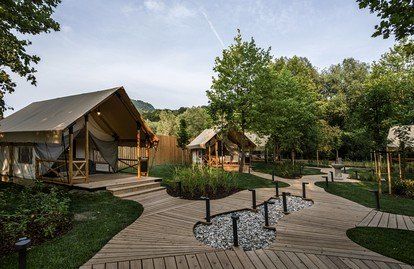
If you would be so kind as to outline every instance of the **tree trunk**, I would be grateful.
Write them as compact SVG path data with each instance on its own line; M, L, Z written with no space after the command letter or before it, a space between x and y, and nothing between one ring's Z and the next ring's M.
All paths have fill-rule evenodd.
M243 173L244 165L245 160L244 159L245 155L244 157L244 151L243 147L241 147L240 152L240 158L239 169L239 173Z
M378 163L377 167L378 167L378 189L380 196L382 193L382 189L381 172L381 155L382 154L378 153L377 161Z
M295 152L292 148L291 155L292 163L294 166L295 162Z
M319 167L319 150L316 150L316 158L317 164Z
M336 159L335 163L339 163L339 154L338 149L334 149L336 150Z

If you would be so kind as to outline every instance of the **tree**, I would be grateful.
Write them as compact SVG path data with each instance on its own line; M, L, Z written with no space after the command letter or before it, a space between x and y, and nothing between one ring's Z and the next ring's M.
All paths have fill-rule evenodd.
M184 151L189 142L189 136L187 132L187 124L185 120L186 119L180 119L179 127L177 135L177 145L182 151L182 164L184 163L184 159L183 154L184 156Z
M31 64L37 64L40 60L39 56L27 54L26 49L32 42L26 39L19 39L18 34L25 35L36 35L42 33L47 33L52 30L59 31L59 24L51 17L60 0L22 0L20 1L1 1L0 4L0 63L0 113L2 114L7 108L4 102L4 94L14 92L16 84L11 78L10 72L25 78L33 85L37 84L35 74L36 70Z
M317 150L319 151L328 153L335 149L336 153L336 160L338 161L339 154L338 153L339 148L341 147L342 141L341 136L342 138L342 130L337 126L331 126L324 120L319 120L318 125L318 145Z
M375 37L382 35L386 40L391 34L395 35L396 40L401 40L407 37L414 35L414 2L410 0L357 0L360 9L365 8L369 8L372 13L376 13L381 19L380 23L375 26L375 31L372 36Z
M163 135L168 135L172 136L177 134L177 118L172 112L167 110L164 110L160 112L159 117L160 119L157 125L157 133Z
M190 138L194 138L201 133L204 129L211 128L213 124L212 120L206 108L202 107L190 107L192 108L188 108L185 112L180 115L179 116L180 120L184 119L187 124L187 129L188 135Z
M314 129L310 128L316 124L318 110L316 103L316 93L309 90L306 83L296 77L286 68L279 69L272 65L270 75L270 82L267 89L261 92L260 96L257 100L256 119L254 126L255 132L265 135L270 135L275 147L275 156L280 155L280 151L283 150L290 152L293 164L295 161L295 156L296 152L300 152L308 138L313 135Z
M270 48L266 50L259 48L252 37L250 41L243 41L239 29L238 33L234 39L234 44L223 50L222 56L216 58L215 65L213 69L216 74L213 78L211 89L206 92L209 99L210 111L214 119L221 118L226 121L227 126L240 130L243 134L251 128L255 105L257 100L257 93L263 85L268 68L271 59L270 52ZM241 162L240 160L239 172L243 172L244 162L244 149L242 145L240 149Z

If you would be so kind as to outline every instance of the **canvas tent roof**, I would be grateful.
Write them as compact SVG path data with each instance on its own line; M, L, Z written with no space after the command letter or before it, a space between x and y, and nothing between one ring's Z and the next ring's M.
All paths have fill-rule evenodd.
M100 127L104 131L118 137L121 144L136 141L137 122L141 124L143 136L147 136L152 143L159 140L152 131L146 124L137 110L130 100L123 87L117 87L110 89L52 99L33 103L7 117L0 121L0 142L33 143L45 142L46 143L60 143L62 134L69 127L84 119L87 114L92 115L93 119ZM96 115L98 110L101 116Z
M387 139L388 141L387 147L394 150L398 149L400 144L399 137L398 139L397 135L395 131L401 126L395 126L391 127L388 133ZM414 148L414 125L406 125L408 133L407 134L410 139L410 140L406 146L409 147Z
M264 150L269 139L269 136L259 136L258 134L254 133L247 132L246 135L248 138L256 144L256 150Z
M187 148L192 149L205 149L208 142L218 134L222 131L218 128L212 128L210 129L206 129L201 132L196 138L187 145ZM240 132L234 130L230 130L229 132L228 130L228 139L232 142L238 145L242 145L242 143L244 143L244 147L249 148L254 148L256 145L245 135L244 135Z

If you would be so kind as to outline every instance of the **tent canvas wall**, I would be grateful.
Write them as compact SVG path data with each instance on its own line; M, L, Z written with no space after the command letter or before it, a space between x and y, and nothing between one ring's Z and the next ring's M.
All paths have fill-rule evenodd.
M255 148L256 146L247 136L240 132L234 130L222 131L218 128L212 128L205 130L196 137L187 147L187 148L191 150L192 162L198 164L206 164L216 166L221 163L232 164L237 164L240 158L239 154L241 147L246 151Z
M2 173L8 171L7 175L30 178L40 177L51 172L55 173L60 177L66 177L69 184L77 177L87 180L90 171L90 164L97 152L110 167L112 171L117 171L118 155L118 146L126 146L140 148L148 148L156 145L158 139L152 131L146 124L130 100L123 87L119 87L111 89L59 98L33 103L0 121L0 137ZM141 156L138 156L137 164L138 176L141 176ZM22 160L22 155L27 155L27 151L33 152L32 158ZM8 165L13 162L12 166Z

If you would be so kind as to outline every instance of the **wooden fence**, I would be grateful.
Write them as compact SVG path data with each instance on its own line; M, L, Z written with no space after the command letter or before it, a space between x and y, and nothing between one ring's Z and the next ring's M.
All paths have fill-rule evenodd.
M150 165L173 164L181 164L183 159L186 164L190 163L190 151L186 149L187 150L182 150L177 147L177 137L173 136L157 135L160 140L157 149L151 148L150 153ZM137 159L137 152L135 147L118 147L118 157L121 159ZM141 149L141 156L144 156L144 149ZM124 167L122 163L118 163L119 167L122 168Z

